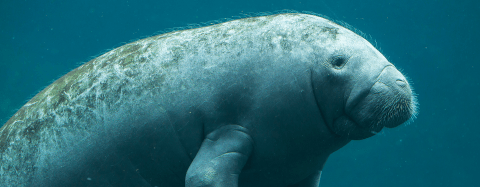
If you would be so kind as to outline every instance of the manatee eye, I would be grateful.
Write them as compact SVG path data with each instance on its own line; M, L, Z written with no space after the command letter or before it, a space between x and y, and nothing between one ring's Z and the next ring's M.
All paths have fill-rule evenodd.
M335 69L339 69L343 68L343 67L346 63L348 60L348 58L342 55L338 55L336 56L335 56L331 59L331 63Z

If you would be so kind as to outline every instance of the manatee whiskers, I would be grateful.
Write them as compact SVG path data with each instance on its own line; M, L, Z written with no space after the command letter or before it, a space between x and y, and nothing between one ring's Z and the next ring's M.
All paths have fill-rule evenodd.
M405 95L399 94L397 93L392 96L390 96L385 100L388 102L381 106L381 110L379 110L376 125L382 125L386 127L394 127L399 125L413 117L416 112L415 109L415 100L411 97L405 97Z

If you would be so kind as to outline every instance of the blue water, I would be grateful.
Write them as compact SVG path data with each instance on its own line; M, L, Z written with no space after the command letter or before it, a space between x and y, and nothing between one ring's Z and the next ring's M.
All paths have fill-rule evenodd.
M206 2L194 0L159 1L96 0L68 1L47 0L39 1L17 0L2 0L0 4L0 125L7 121L23 104L51 82L86 61L126 42L146 37L165 29L236 16L250 12L269 12L285 9L316 12L346 22L368 34L387 58L405 73L413 84L420 103L420 114L413 124L389 130L366 140L352 142L331 156L323 170L321 186L362 187L389 186L393 187L416 186L478 186L480 147L479 135L480 127L480 70L479 44L480 2L475 0L452 1L430 0L365 0L361 1L335 0L276 0L212 1Z

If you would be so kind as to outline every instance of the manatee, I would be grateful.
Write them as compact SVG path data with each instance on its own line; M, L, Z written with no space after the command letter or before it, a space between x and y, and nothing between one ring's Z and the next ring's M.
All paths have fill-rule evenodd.
M340 25L319 16L297 13L287 13L266 16L245 18L199 28L171 32L139 40L114 49L82 65L57 80L35 96L13 115L0 130L0 180L3 186L124 186L173 187L188 186L245 187L286 186L318 187L323 167L329 155L353 140L365 139L381 131L383 127L392 128L407 122L415 116L416 108L415 95L405 77L373 46L361 36Z

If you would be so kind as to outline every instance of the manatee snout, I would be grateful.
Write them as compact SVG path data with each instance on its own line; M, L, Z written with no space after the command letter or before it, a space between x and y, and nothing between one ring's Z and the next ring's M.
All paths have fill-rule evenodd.
M416 106L413 92L405 77L392 65L387 65L378 76L375 83L373 84L365 98L361 99L350 111L346 111L348 116L350 116L354 122L361 127L367 129L373 134L380 131L384 127L392 128L400 125L412 118L415 114L415 108Z

